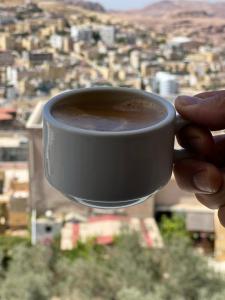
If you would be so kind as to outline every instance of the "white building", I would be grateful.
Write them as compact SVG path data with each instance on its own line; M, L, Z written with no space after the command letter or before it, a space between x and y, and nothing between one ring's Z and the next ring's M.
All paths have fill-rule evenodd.
M1 13L0 11L0 25L3 25L13 23L15 22L15 18L13 14L14 13L10 13L2 11Z
M173 38L169 41L168 45L169 43L169 46L175 47L179 47L183 45L184 44L190 43L192 40L188 37L182 36L178 36Z
M130 57L130 61L131 65L134 69L138 70L140 66L140 52L136 50L135 50L131 52Z
M100 31L100 35L103 42L108 46L113 46L115 41L115 28L112 26L103 26L105 27L101 27Z
M53 34L50 38L50 43L53 48L58 49L62 49L63 47L63 37L57 34Z
M8 66L6 69L6 77L7 81L9 84L14 86L17 87L18 81L18 71L16 67Z
M84 41L89 42L91 41L93 36L93 32L91 28L87 27L72 26L71 29L70 33L73 40L76 41Z
M166 97L168 96L175 95L178 93L179 87L177 79L178 78L174 75L166 72L158 72L155 77L153 90L156 92L157 92L162 96Z

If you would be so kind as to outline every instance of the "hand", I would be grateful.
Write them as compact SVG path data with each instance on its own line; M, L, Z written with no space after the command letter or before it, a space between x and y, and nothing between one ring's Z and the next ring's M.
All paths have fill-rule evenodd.
M195 125L190 125L181 130L177 136L178 141L181 146L194 152L199 159L186 159L176 162L174 169L175 178L179 186L183 189L194 193L199 201L208 208L214 209L218 209L218 216L221 223L225 228L225 135L219 135L213 137L210 130L220 130L225 129L225 91L216 91L214 92L206 92L193 97L185 96L178 97L175 102L175 106L180 115L186 119L191 121Z

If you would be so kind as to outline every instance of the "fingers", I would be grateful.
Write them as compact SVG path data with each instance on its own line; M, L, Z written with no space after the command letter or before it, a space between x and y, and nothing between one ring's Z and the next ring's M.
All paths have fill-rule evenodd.
M221 167L224 167L225 161L225 135L217 135L219 136L214 136L215 149L214 152L214 163L217 165Z
M217 130L225 128L225 94L224 90L219 92L212 92L207 94L203 93L198 95L198 97L181 96L176 99L175 104L177 110L184 118L189 120L198 125L203 126L212 130Z
M192 159L186 159L178 162L174 166L174 174L177 182L181 189L198 194L213 194L217 193L220 189L223 183L223 177L221 173L214 165L204 162Z
M223 206L221 206L218 211L218 217L220 221L220 222L225 228L225 205Z
M181 188L191 192L194 192L198 200L207 207L213 209L218 209L218 216L221 223L225 228L225 179L224 168L225 159L224 155L225 151L225 135L223 135L212 137L212 136L208 129L213 130L225 129L225 91L219 91L217 92L208 92L199 94L194 97L186 97L188 96L177 97L175 105L177 110L182 116L195 124L195 125L188 126L180 131L177 136L178 142L184 147L200 155L201 160L185 160L177 162L174 167L174 173L178 184ZM210 160L213 164L209 164ZM219 166L218 169L215 165ZM209 162L204 162L205 160Z
M181 130L180 131L177 135L177 139L179 144L183 147L195 153L200 155L203 159L208 160L212 160L212 159L214 152L215 145L214 140L211 133L208 129L191 125L187 126Z
M200 160L204 160L212 163L221 168L225 165L225 135L221 135L213 136L209 130L205 128L192 125L189 125L184 128L178 132L177 137L178 143L183 147L198 155Z
M200 203L201 203L205 206L211 209L216 209L220 208L222 209L220 213L220 214L224 212L225 204L225 183L224 185L225 180L225 176L223 174L223 182L218 192L214 194L206 194L196 193L196 197ZM223 215L221 215L221 220L223 217ZM225 220L224 223L225 225Z
M225 94L225 90L221 90L219 91L215 91L203 92L195 95L195 97L202 98L200 99L205 99L216 95L219 94L222 96L224 96Z

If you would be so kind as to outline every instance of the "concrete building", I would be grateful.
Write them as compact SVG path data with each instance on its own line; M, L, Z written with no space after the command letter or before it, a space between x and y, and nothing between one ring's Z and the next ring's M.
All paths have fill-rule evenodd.
M195 238L195 245L200 247L213 254L217 261L225 261L225 229L220 223L217 215L217 211L213 210L207 208L197 201L194 195L190 193L182 191L177 185L175 181L174 177L172 177L169 183L160 191L155 195L155 216L158 221L162 215L172 216L170 215L175 214L180 214L185 217L186 228Z
M17 87L18 81L18 71L16 67L8 66L6 69L6 78L8 83L13 85L13 86Z
M7 25L15 23L15 21L14 14L12 13L6 12L2 11L4 12L0 12L0 25Z
M103 42L108 46L113 46L115 42L115 28L112 26L105 26L100 28L100 35Z
M124 227L131 231L135 231L140 233L142 245L149 248L160 248L164 245L157 225L154 218L145 218L141 219L137 218L128 218L123 216L115 215L104 215L100 216L90 216L86 222L77 223L71 222L67 222L64 226L61 231L61 250L70 250L76 247L78 240L85 242L89 240L94 238L96 243L102 245L108 245L113 244L115 237L121 233Z
M72 26L70 30L71 38L75 41L82 41L89 42L91 41L93 36L93 32L91 28L87 27L76 26Z
M39 42L40 42L39 38L35 36L28 36L30 37L23 38L21 42L21 44L22 48L28 50L26 51L30 51L35 50L40 48Z
M176 76L166 72L157 72L154 80L153 89L154 92L158 93L162 96L166 97L170 96L175 95L178 93L179 89L178 82Z
M60 221L54 220L47 218L41 218L37 220L36 225L36 242L45 245L49 245L53 242L54 238L58 236L60 233L61 227L62 225Z
M42 52L38 52L32 53L34 52L28 53L25 52L24 55L24 59L27 60L28 60L29 64L30 67L43 64L45 62L47 62L48 63L53 61L53 54L51 53Z
M65 38L64 36L63 43L63 49L62 49L64 53L71 53L71 52L73 49L73 42L71 38L67 36Z
M61 50L63 47L63 36L57 34L53 34L50 38L50 42L51 46L55 49Z
M18 162L27 161L28 157L28 141L26 137L21 135L21 134L14 133L14 134L5 132L7 133L3 133L0 136L0 162Z
M17 230L18 229L23 229L27 228L29 220L27 206L29 194L28 183L28 167L27 162L0 162L0 231L8 228Z
M133 68L137 70L139 70L140 66L140 52L136 50L135 50L131 52L130 57L130 63Z
M0 51L5 51L14 49L14 41L13 39L9 34L5 33L1 33L0 36Z

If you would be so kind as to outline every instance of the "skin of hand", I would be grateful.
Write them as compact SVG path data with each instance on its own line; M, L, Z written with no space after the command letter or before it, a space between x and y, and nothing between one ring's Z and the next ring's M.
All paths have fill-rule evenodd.
M174 167L174 172L177 183L184 190L195 193L197 199L205 206L212 209L218 209L218 216L221 223L225 228L225 134L213 136L211 131L225 129L225 91L204 92L193 97L185 96L180 96L176 99L175 104L176 109L181 116L192 123L181 130L177 135L177 139L180 145L196 154L195 159L186 159L175 162Z

